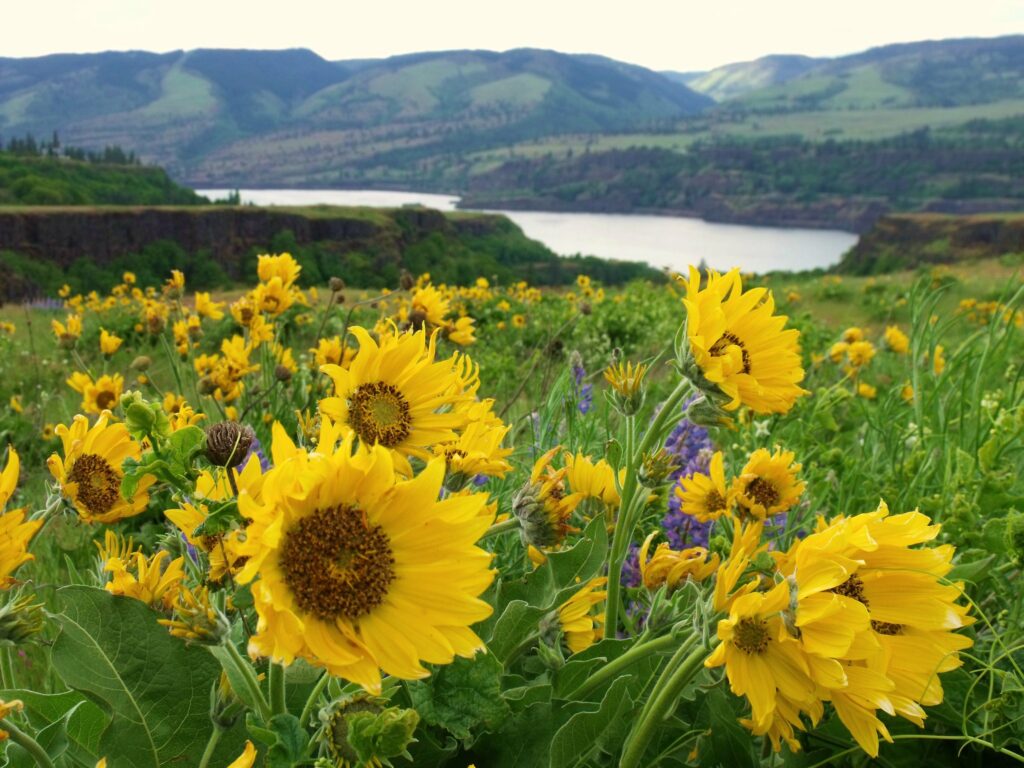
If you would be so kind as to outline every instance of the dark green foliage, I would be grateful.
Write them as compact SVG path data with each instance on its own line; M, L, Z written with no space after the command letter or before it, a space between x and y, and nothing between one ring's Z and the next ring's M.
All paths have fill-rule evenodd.
M0 152L0 205L193 205L208 203L206 199L172 181L162 169L121 164L99 164L48 156L38 157Z
M1024 143L1020 141L1019 119L1004 121L975 121L969 131L918 131L878 141L827 141L820 144L795 137L750 139L726 138L694 144L686 154L661 149L639 148L583 154L561 159L544 158L514 160L472 179L465 204L480 208L528 205L542 208L600 211L661 209L720 218L755 218L764 211L793 210L840 204L854 209L848 215L824 207L821 215L858 229L858 212L875 210L875 216L885 210L918 210L939 199L953 205L963 201L996 199L1024 207Z

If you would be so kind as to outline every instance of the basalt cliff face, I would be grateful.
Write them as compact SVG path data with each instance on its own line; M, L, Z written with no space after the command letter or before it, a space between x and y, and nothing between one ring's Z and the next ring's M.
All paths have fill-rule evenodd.
M503 218L495 215L453 219L437 211L422 209L399 209L364 215L348 213L343 209L316 208L303 212L245 207L191 209L161 208L40 208L0 209L0 250L13 251L65 267L84 256L101 266L160 241L172 241L190 253L208 253L231 277L238 277L243 256L255 248L265 248L281 231L290 230L298 244L331 242L346 250L360 250L372 244L374 253L400 253L403 243L436 232L458 235L464 233L483 234L497 227Z
M1024 214L989 213L964 216L928 213L924 214L892 214L881 217L872 228L861 236L858 242L845 256L837 268L839 272L864 275L917 267L924 264L945 264L969 260L1024 253Z

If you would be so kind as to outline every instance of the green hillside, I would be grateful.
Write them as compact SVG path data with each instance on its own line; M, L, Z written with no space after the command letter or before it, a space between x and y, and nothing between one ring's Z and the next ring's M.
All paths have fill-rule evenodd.
M725 94L731 110L774 113L782 111L883 109L921 107L943 108L1024 99L1024 36L1008 36L994 39L971 39L921 42L886 46L850 56L815 60L801 71L795 68L765 88L752 77L741 87ZM695 89L714 95L717 69L690 83ZM767 67L769 60L761 59L760 64Z
M27 157L0 151L0 205L194 205L210 202L204 198L172 181L163 169L141 166L91 163L60 157Z
M769 55L753 61L728 64L706 72L688 73L664 72L665 75L720 102L751 92L783 84L813 69L821 60L799 55Z
M56 129L69 141L87 148L116 144L134 149L144 160L166 167L172 176L200 184L334 184L363 177L385 182L393 171L402 179L424 178L438 157L560 134L664 128L713 104L711 99L643 68L595 56L572 56L550 51L523 49L502 53L467 51L416 54L375 61L329 62L307 50L263 51L202 50L164 54L118 53L49 56L33 59L0 59L0 135L47 134Z

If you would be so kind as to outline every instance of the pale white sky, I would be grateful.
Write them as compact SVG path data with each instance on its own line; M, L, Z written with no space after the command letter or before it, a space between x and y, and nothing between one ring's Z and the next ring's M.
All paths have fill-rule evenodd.
M138 49L156 51L205 47L244 48L309 48L329 59L379 57L416 51L467 48L502 50L518 47L549 48L567 52L596 53L657 69L698 70L773 53L800 53L817 56L842 55L885 43L970 36L988 37L1024 32L1024 0L699 0L395 0L78 0L44 0L38 4L3 0L0 15L0 56L31 56L60 52Z

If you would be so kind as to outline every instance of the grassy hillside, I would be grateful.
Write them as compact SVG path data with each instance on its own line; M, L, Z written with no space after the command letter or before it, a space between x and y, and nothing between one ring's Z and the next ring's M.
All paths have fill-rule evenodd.
M549 51L523 49L506 52L464 51L417 54L373 61L329 62L306 50L266 51L201 50L166 54L117 53L0 60L0 135L48 134L56 128L67 141L88 147L116 144L133 149L146 160L164 166L176 177L202 183L336 184L346 181L345 171L354 167L353 176L387 177L373 170L379 166L422 176L425 169L416 165L432 158L570 132L605 132L665 127L712 104L711 99L643 68L595 56L572 56Z
M803 56L771 55L749 62L728 64L706 72L677 75L678 80L735 110L764 112L905 107L948 107L1024 98L1024 37L1018 35L989 39L962 39L894 44L836 58L812 58Z
M814 68L822 60L800 55L770 55L752 61L728 64L706 72L690 73L664 73L670 77L720 102L754 91L782 84L789 81Z
M19 156L0 151L0 205L104 205L111 204L134 205L195 205L210 202L192 191L173 182L162 169L153 167L96 164L61 158Z

